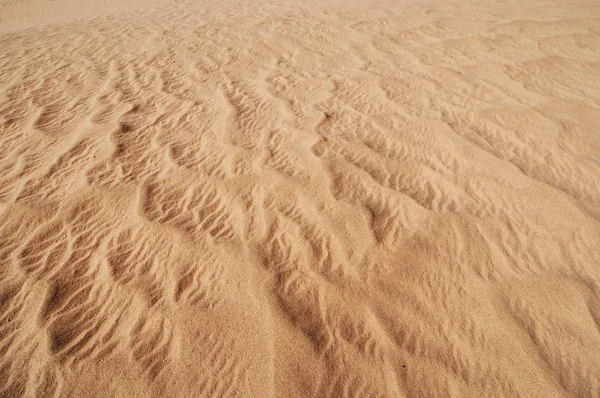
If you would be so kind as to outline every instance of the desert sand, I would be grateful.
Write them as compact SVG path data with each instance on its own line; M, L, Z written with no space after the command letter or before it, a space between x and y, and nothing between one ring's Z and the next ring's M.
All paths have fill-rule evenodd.
M600 397L600 3L596 1L411 1L155 0L150 2L1 0L0 9L0 397Z

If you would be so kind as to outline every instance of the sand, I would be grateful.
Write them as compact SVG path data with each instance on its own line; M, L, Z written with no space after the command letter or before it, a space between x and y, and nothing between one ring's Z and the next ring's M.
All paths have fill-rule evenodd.
M0 397L600 397L600 4L596 1L410 1L156 0L152 2L1 0L0 11Z

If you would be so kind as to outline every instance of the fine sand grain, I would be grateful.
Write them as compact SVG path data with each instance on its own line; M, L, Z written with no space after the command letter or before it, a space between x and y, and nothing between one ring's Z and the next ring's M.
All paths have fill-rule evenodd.
M404 1L164 0L124 2L113 0L0 0L0 397L600 397L600 3L596 1Z

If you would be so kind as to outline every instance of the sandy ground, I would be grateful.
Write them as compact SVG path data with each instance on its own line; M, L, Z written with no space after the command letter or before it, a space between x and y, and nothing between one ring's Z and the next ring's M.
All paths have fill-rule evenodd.
M325 1L221 1L157 0L153 2L1 0L0 17L0 397L600 397L600 2L471 2Z

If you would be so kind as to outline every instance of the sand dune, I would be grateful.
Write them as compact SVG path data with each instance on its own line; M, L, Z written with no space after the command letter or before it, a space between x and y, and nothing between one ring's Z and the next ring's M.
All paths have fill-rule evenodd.
M303 2L158 0L153 3L8 1L0 1L0 368L0 397L600 397L600 4L596 2L459 2L313 1Z

